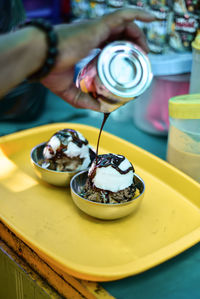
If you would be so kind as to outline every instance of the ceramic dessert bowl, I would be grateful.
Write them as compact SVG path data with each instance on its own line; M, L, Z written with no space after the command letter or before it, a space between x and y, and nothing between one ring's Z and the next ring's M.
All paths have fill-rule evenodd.
M88 176L88 170L77 173L73 177L70 183L71 195L74 202L77 207L87 214L93 217L105 220L111 220L120 218L128 215L133 212L137 210L141 203L143 196L144 198L145 186L144 182L136 173L134 176L134 180L136 185L140 192L140 193L137 197L133 197L133 199L127 202L110 204L111 203L100 203L85 199L81 194L83 186L84 186Z
M43 158L44 160L43 154L43 150L46 144L46 142L39 144L32 149L31 154L31 163L36 174L40 179L50 184L57 186L64 187L69 186L70 181L74 174L78 173L77 172L69 171L70 172L62 171L52 170L45 168L40 165L40 160L41 162Z

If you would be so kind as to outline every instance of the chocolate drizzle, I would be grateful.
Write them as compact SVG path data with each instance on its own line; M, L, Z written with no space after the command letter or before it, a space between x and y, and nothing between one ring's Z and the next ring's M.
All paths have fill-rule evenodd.
M81 140L78 135L78 134L75 130L71 129L64 129L59 131L54 135L58 137L62 144L66 145L65 142L65 141L68 137L72 137L72 139L73 143L74 143L79 147L80 147L81 149L82 145L87 145L88 143L89 142L85 139L86 140Z
M46 146L48 149L51 155L54 155L54 152L51 146L47 144Z
M69 142L73 142L75 144L80 148L84 145L88 145L88 141L84 138L83 140L79 138L78 132L72 129L67 129L69 128L58 131L51 137L55 136L59 139L60 143L60 146L56 149L56 153L54 153L54 151L51 146L47 143L46 147L47 147L49 151L52 156L52 158L50 159L53 163L57 163L57 161L61 159L65 159L65 161L67 156L66 156L65 152L67 149ZM95 158L95 153L89 147L89 154L91 161L89 167L91 164L91 163ZM83 161L83 159L79 158L81 164Z
M99 168L111 166L121 174L124 175L128 173L130 171L135 171L133 166L131 166L125 170L120 169L120 165L125 159L125 157L121 155L115 155L111 153L108 154L100 155L99 154L96 158L95 164L93 169L91 173L90 172L90 177L91 181L95 176L97 167L98 168Z

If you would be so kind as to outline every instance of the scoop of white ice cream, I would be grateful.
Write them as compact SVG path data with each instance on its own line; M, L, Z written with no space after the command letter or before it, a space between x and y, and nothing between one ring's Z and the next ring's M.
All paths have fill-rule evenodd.
M89 176L96 188L114 192L117 192L126 188L133 184L134 169L131 163L125 157L121 155L108 154L106 155L99 155L97 161L97 166L95 161L93 162L89 170Z
M72 160L73 160L74 157L78 157L81 159L83 159L82 164L80 164L76 170L77 171L86 169L90 164L91 162L91 154L90 156L91 151L93 151L87 140L85 138L80 132L70 129L64 129L55 133L50 139L44 148L43 153L44 158L48 160L55 159L56 159L55 162L59 160L64 162L66 156Z
M51 138L45 147L43 151L44 158L46 159L50 159L56 155L56 150L60 147L61 143L59 139L56 135L52 136Z

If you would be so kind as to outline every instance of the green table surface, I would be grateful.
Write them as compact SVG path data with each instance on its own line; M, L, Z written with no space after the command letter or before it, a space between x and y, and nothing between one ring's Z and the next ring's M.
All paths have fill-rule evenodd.
M158 266L138 275L115 281L101 283L104 288L112 295L118 299L195 299L200 298L200 245L198 244L174 258ZM78 109L72 107L51 93L48 93L44 110L37 119L28 123L18 122L0 122L0 135L6 135L21 130L49 123L58 122L72 122L90 125L95 127L100 128L102 120L102 114L86 110ZM128 113L123 111L111 115L106 124L104 130L122 138L144 149L165 160L166 156L167 136L159 136L151 135L142 131L135 127L131 114L130 108ZM131 105L131 109L134 109L134 105Z

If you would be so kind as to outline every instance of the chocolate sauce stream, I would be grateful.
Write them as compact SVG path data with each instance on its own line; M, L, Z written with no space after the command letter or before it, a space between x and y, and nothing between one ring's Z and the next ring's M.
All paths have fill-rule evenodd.
M111 113L104 113L104 116L102 124L100 130L97 143L96 154L96 165L97 163L97 159L99 147L100 139L102 131L106 121L108 118L110 114Z
M125 170L122 170L118 167L125 158L126 157L122 156L118 155L118 156L111 154L103 155L99 155L98 157L98 152L101 134L106 121L108 118L110 114L111 113L104 113L104 116L100 130L97 143L96 154L96 158L95 165L92 172L90 174L90 179L92 180L94 177L96 173L96 170L97 166L100 167L106 167L110 165L114 168L121 174L123 175L127 173L132 170L134 173L134 169L133 166L132 166Z

